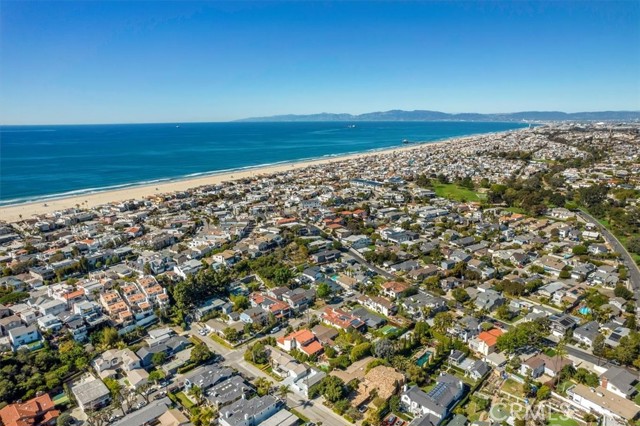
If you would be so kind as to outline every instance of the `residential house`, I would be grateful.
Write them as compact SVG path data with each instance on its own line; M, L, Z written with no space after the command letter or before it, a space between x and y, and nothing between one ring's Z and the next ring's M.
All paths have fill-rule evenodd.
M519 370L523 376L530 376L533 380L543 375L545 370L545 363L544 359L538 356L533 356L522 363Z
M111 395L109 390L102 381L92 376L85 376L82 380L72 386L71 390L79 407L85 412L99 409L108 405L111 401Z
M309 356L316 356L322 353L323 347L314 334L309 329L302 329L277 339L277 346L282 349L288 352L294 349L298 350Z
M393 299L396 299L402 297L406 291L410 288L410 285L402 282L389 281L381 285L382 290L382 294Z
M4 426L54 426L61 412L56 409L54 403L47 393L36 397L24 402L20 402L7 405L0 410L0 423Z
M269 394L261 397L256 397L248 400L242 399L235 402L225 407L220 410L220 416L218 421L221 426L257 426L277 413L281 408L281 403Z
M480 310L484 310L489 312L493 311L503 304L505 303L506 299L498 292L489 288L488 290L479 293L474 302L476 308Z
M640 410L640 406L629 400L600 386L596 388L591 388L582 384L578 384L566 390L567 396L581 407L588 412L595 412L602 415L616 419L622 423L631 422L638 417Z
M23 326L17 327L10 330L8 334L12 347L16 350L21 346L29 344L40 340L40 334L37 328L33 325L27 327Z
M592 347L594 341L596 337L599 333L599 323L596 321L590 321L576 328L573 333L573 338L580 342L585 344Z
M141 368L141 362L139 357L134 352L127 348L123 349L111 349L104 352L97 356L91 363L98 374L101 378L110 377L116 375L116 370L121 369L125 371L130 371L136 369Z
M361 331L365 328L365 323L361 320L350 314L340 309L334 308L326 307L321 316L321 320L328 325L341 329L346 330L350 328Z
M600 376L600 385L607 390L626 399L632 399L638 391L637 387L639 380L637 374L633 374L627 370L621 367L612 367Z
M417 416L424 417L428 416L428 420L435 426L440 425L448 415L453 405L462 398L466 390L466 386L463 381L447 373L442 373L436 380L436 386L427 393L417 386L406 389L401 395L401 403L406 410Z
M469 339L469 347L474 351L485 356L486 357L491 353L496 351L498 337L503 334L502 330L494 328L487 331L483 331L478 334L478 336L471 339Z
M560 315L554 315L549 319L551 320L550 327L553 335L561 338L565 336L569 331L574 329L577 326L578 322L575 318L565 314Z
M363 379L359 384L354 397L351 402L354 407L358 407L372 398L372 394L384 401L388 401L401 387L405 383L405 378L403 374L397 371L392 367L380 365L373 368L366 373Z
M205 365L185 374L184 379L184 388L187 393L193 386L197 386L204 391L228 379L233 376L234 372L231 368L218 365Z
M358 302L367 308L386 316L392 316L397 312L397 308L395 304L387 299L379 296L368 296L365 295L358 297Z
M242 398L246 399L247 396L251 393L252 389L246 385L242 377L235 375L228 379L224 380L213 386L206 392L206 397L210 404L218 408L223 407L237 401Z

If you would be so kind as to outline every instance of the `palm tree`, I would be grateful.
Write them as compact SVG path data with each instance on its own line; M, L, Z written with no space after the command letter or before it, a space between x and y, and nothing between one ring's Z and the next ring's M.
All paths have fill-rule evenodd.
M138 387L135 391L138 395L142 396L146 403L148 404L150 400L150 392L148 392L151 388L152 385L149 382Z
M201 400L203 395L203 391L202 390L199 386L195 385L190 388L188 392L190 396L192 396L196 401L199 404Z
M567 348L566 350L567 340L565 336L563 339L559 341L557 345L555 350L556 352L556 367L560 366L560 362L562 357L567 354ZM563 374L562 369L558 372L558 384L560 384L561 383Z
M288 394L292 393L292 392L289 385L283 385L279 387L277 393L279 397L283 400L286 400Z
M263 377L261 377L256 380L255 384L258 394L258 395L262 396L267 395L270 391L271 386L271 382L267 379Z

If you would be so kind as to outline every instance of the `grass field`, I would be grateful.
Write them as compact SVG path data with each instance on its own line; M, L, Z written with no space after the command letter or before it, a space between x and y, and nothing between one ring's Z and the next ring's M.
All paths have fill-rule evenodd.
M521 384L511 378L506 380L501 389L502 390L510 394L518 397L522 397L523 396L522 389L522 384Z
M458 201L479 201L483 200L485 196L474 191L466 188L461 187L455 184L446 184L436 183L432 186L437 196Z
M562 418L560 414L550 416L550 417L547 424L550 426L579 426L579 423L573 419L567 418L566 419Z
M175 394L176 397L179 401L181 405L188 409L192 408L195 404L183 393L185 392L179 392Z
M521 214L526 214L526 212L523 208L515 207L510 207L503 209L512 213Z

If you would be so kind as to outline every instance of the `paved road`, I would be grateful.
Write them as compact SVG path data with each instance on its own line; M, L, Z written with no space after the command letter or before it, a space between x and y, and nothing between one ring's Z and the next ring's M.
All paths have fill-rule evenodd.
M194 323L193 326L187 333L197 337L201 340L213 351L223 356L224 358L223 364L235 369L248 379L262 377L267 379L274 383L275 386L279 385L273 378L263 371L244 360L245 345L234 349L230 349L220 344L207 336L202 336L198 333L200 326ZM288 406L295 409L313 422L317 423L321 422L326 426L342 426L346 424L346 421L331 410L322 403L323 399L319 398L312 401L309 401L295 394L289 394L287 400ZM277 336L285 332L282 330L273 336Z
M576 346L570 345L566 345L565 349L568 355L581 360L607 369L615 366L616 365L604 358L599 358L591 353ZM550 340L548 337L543 340L543 345L547 347L553 347L557 346L557 342ZM638 374L638 371L630 367L620 366L635 376Z
M616 237L612 233L599 223L597 219L590 215L582 211L577 211L576 214L586 221L591 222L598 226L606 241L612 246L615 251L621 255L629 271L629 280L635 296L637 307L640 302L640 269L626 249Z

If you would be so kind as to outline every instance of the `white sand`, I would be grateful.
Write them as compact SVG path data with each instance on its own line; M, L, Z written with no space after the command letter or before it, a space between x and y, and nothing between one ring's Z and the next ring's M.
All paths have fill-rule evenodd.
M452 139L447 141L433 142L413 145L366 153L340 156L323 159L261 167L246 170L216 174L191 179L177 180L163 183L135 186L123 189L100 192L44 201L4 206L0 207L0 221L13 222L29 218L35 215L41 215L78 206L84 209L115 202L121 202L127 200L140 199L154 195L182 191L201 186L216 184L226 181L276 173L284 171L300 169L305 167L386 154L393 152L412 150L442 144L450 143Z

